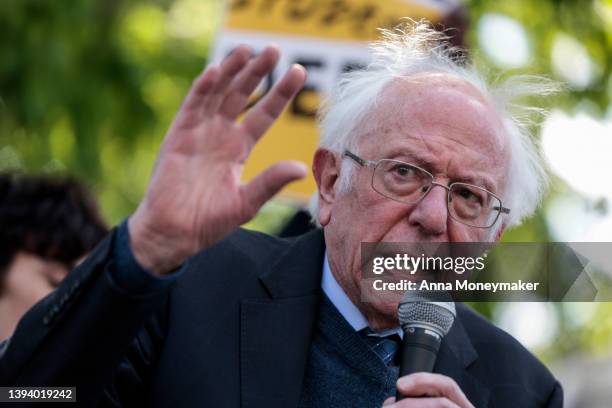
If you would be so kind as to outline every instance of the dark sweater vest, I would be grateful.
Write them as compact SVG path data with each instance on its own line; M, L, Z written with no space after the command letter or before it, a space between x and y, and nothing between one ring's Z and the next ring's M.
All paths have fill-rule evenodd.
M395 395L395 386L398 376L398 367L388 368L364 340L348 323L327 297L323 294L318 316L318 322L310 349L300 404L301 408L322 408L345 407L380 408L385 399Z

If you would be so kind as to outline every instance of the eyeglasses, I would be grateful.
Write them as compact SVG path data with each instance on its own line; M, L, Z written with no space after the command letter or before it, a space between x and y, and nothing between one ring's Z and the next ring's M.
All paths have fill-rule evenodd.
M475 185L459 182L452 183L448 186L434 181L434 175L415 165L392 159L383 159L376 161L371 161L363 159L349 151L345 150L344 155L364 167L374 167L371 184L373 189L381 195L398 202L406 204L415 204L422 200L435 185L442 187L447 190L447 207L450 217L463 224L477 228L489 228L494 225L502 213L509 214L511 210L503 206L500 198L486 189Z

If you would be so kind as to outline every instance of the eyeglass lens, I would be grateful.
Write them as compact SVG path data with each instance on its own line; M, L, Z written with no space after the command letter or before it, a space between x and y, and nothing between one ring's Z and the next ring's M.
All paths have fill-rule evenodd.
M372 182L372 187L381 194L394 200L408 204L414 204L421 200L428 192L432 188L433 176L424 170L412 165L397 160L380 160L374 171ZM448 209L451 216L462 223L479 227L490 227L498 217L501 206L501 201L485 189L467 183L452 183L449 189L448 196Z

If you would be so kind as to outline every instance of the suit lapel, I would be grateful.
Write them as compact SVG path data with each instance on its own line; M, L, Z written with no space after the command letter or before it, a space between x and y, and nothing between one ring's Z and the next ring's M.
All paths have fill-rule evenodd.
M316 230L299 238L281 255L276 263L260 279L270 298L246 299L241 302L241 336L240 340L241 406L245 408L295 407L299 403L310 344L315 325L320 297L321 272L325 248L322 230ZM479 356L458 317L442 343L434 371L449 376L455 380L472 403L478 408L487 407L490 391L476 378L467 371Z
M268 408L297 406L301 394L303 377L306 366L310 343L315 324L320 294L320 284L324 250L324 243L322 231L316 230L297 239L284 254L280 256L277 263L260 280L271 297L266 299L244 299L241 304L241 337L240 341L241 387L241 407L246 408L266 407Z
M482 408L487 407L490 394L490 390L467 370L475 361L479 357L459 318L457 318L448 334L442 342L434 370L434 372L445 375L454 379L470 401L475 407ZM457 307L467 307L463 305L457 304Z

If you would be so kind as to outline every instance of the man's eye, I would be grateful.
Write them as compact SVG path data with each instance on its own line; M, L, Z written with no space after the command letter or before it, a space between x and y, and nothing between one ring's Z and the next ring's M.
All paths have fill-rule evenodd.
M466 188L463 188L459 190L459 196L467 200L477 203L481 203L482 201L481 197L470 190Z
M393 170L398 175L404 177L414 175L414 171L415 170L410 167L403 165L396 165Z

